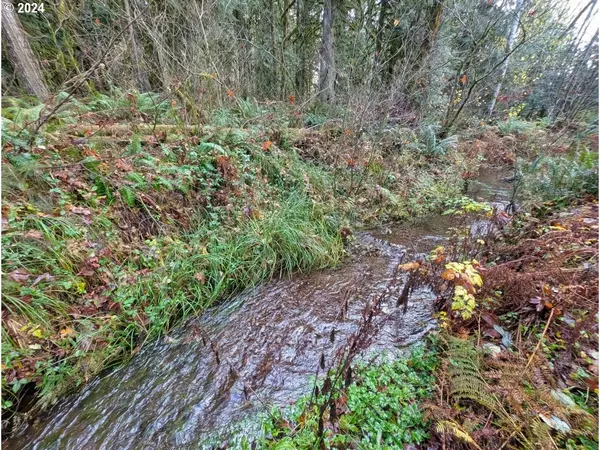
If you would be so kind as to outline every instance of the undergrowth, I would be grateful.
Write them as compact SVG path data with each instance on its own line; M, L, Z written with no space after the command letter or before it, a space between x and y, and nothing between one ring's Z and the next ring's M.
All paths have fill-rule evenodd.
M437 372L437 397L426 405L427 417L433 420L433 442L449 449L477 448L482 449L514 448L583 449L597 448L598 386L598 301L598 243L597 200L579 200L571 193L567 211L552 213L553 203L534 209L532 214L510 215L503 211L493 212L488 206L489 226L484 229L458 227L446 246L433 249L429 257L401 266L412 274L409 283L428 285L437 292L441 333L441 363ZM467 201L449 211L463 214L486 211Z
M391 361L379 355L376 362L367 359L355 364L351 383L343 387L343 379L333 388L334 396L324 418L324 431L319 431L320 409L326 398L326 393L321 397L305 396L299 399L292 408L274 410L262 420L260 436L256 438L233 436L228 442L232 448L288 449L293 450L325 448L360 448L364 449L403 448L407 445L420 445L429 439L429 424L424 415L422 403L433 395L434 370L439 362L434 346L427 348L422 344L412 348L406 356ZM317 382L317 390L323 391L323 380ZM323 441L318 438L323 433Z
M131 357L143 344L175 327L181 320L267 278L339 263L344 254L341 230L349 226L415 217L435 210L462 189L461 174L469 163L453 147L439 155L425 155L408 147L398 150L368 133L356 134L347 130L311 131L287 129L285 124L302 121L292 113L273 123L273 112L282 105L262 105L234 100L229 114L241 128L221 128L213 124L191 127L178 123L178 107L150 94L133 94L111 98L100 96L85 100L73 99L34 136L30 134L46 109L30 102L5 98L7 120L3 121L3 191L2 224L3 269L2 366L3 407L8 414L22 409L23 393L35 391L41 408L95 376L99 371Z

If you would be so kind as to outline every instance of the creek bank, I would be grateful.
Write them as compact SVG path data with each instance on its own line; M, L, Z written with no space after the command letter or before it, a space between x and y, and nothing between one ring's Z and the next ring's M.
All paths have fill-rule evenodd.
M422 255L442 240L454 220L447 216L432 216L412 224L395 225L368 232L358 232L349 248L350 257L340 268L319 270L262 285L192 320L152 345L146 346L129 364L93 382L80 393L61 402L6 443L7 448L96 448L107 445L123 448L157 448L161 445L183 448L196 445L211 436L272 406L286 407L305 394L321 353L330 364L356 328L366 302L383 291L397 274L397 265ZM435 296L427 287L413 291L405 308L398 308L396 302L407 274L400 274L397 290L384 305L385 325L378 330L368 353L404 354L403 348L420 340L434 327L433 306ZM332 329L336 338L331 341ZM492 192L503 192L492 187Z
M340 130L320 134L314 145L326 147L325 155L338 154L337 164L302 159L296 132L260 126L243 129L210 127L194 136L171 129L169 136L131 134L123 145L93 136L82 140L61 134L62 124L52 124L53 134L63 140L47 142L42 138L30 148L14 128L4 130L3 199L3 378L3 428L6 434L10 414L23 412L24 393L33 393L36 412L91 381L101 370L121 364L150 342L174 329L184 320L260 282L296 271L305 271L337 265L343 256L342 231L356 223L375 224L425 215L439 209L443 202L460 194L462 172L477 165L452 148L434 158L418 149L399 149L391 143L377 144L373 135L351 136ZM91 115L90 125L100 125ZM78 102L77 111L87 105Z

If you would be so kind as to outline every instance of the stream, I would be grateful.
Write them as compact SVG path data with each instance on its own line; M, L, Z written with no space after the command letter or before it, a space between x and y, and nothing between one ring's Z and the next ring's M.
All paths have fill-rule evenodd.
M80 392L64 399L47 412L22 428L2 446L7 449L176 449L200 448L211 436L225 432L231 425L250 421L270 406L286 407L311 389L310 378L315 372L322 352L328 365L350 335L357 329L365 303L385 290L400 263L407 262L439 245L452 223L451 217L437 215L412 224L390 226L356 234L347 259L341 267L316 271L271 281L244 293L216 308L188 321L176 331L145 347L128 364L95 379ZM392 296L383 309L386 319L378 330L368 353L396 355L408 346L420 340L437 325L432 317L434 294L423 287L411 293L407 307L396 308L396 297ZM505 204L510 186L499 182L500 172L488 171L480 173L479 182L470 183L469 196ZM345 302L348 306L346 314L341 314ZM335 340L331 340L331 331L335 329Z

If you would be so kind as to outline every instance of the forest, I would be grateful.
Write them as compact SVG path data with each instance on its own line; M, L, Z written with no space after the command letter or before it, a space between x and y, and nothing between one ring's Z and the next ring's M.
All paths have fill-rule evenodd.
M2 0L1 124L2 268L1 339L2 445L9 449L400 449L407 450L598 449L598 189L599 17L597 0L53 0L34 3Z

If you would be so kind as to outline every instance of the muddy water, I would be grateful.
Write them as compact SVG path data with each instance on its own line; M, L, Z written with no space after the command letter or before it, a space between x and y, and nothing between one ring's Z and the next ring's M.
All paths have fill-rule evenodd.
M427 251L443 237L450 224L447 217L431 217L420 224L382 229L368 233L358 233L347 262L340 269L328 269L267 283L200 317L189 321L175 333L145 348L127 365L91 383L79 394L66 399L3 445L8 449L128 449L199 448L209 436L223 432L232 424L250 420L270 405L287 406L309 389L309 378L315 371L322 351L328 363L357 327L366 301L380 294L389 283L399 262L412 260L418 253ZM432 292L421 290L412 293L407 309L396 307L396 296L392 295L383 307L387 319L380 328L369 351L380 354L397 352L420 339L436 325L432 317ZM342 307L347 301L348 311L342 316ZM491 192L505 194L496 187ZM337 336L331 343L331 330ZM480 196L490 198L489 192Z

